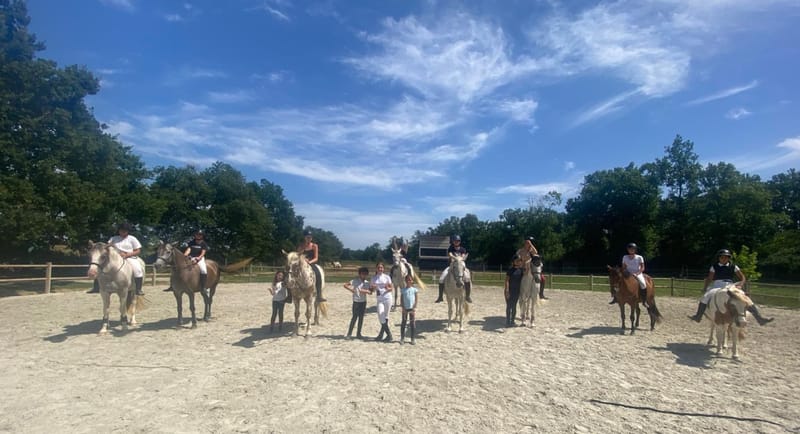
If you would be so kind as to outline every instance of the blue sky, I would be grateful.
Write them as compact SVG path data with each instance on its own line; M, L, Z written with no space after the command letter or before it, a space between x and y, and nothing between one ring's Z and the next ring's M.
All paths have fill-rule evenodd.
M758 0L481 1L463 2L439 1L142 0L29 0L30 28L48 47L39 55L65 65L84 64L101 79L102 91L87 100L96 117L148 164L205 167L217 160L229 163L251 180L267 179L279 185L307 224L333 231L348 248L358 249L435 226L445 218L473 213L483 220L495 220L504 209L524 207L552 189L569 199L578 193L584 176L595 171L648 162L663 156L677 133L692 141L703 163L731 162L741 171L767 178L792 168L800 161L800 0Z

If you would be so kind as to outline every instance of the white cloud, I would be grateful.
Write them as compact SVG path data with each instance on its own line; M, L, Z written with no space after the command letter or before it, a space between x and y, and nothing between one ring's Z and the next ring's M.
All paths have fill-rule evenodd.
M573 126L577 126L581 124L586 123L624 109L624 103L640 93L639 89L617 95L583 112L576 116L572 123Z
M516 121L530 124L534 124L534 113L538 107L538 103L531 99L507 99L497 103L496 105L499 111L506 113L510 116L511 119Z
M236 103L248 101L254 99L254 97L250 92L242 90L236 90L238 91L224 92L216 92L214 91L208 92L208 97L211 102L218 103Z
M750 111L742 107L738 108L732 109L727 112L725 116L726 118L736 120L746 117L752 114Z
M114 7L130 12L134 11L135 7L134 0L100 0L101 3L110 6Z
M565 171L569 171L573 170L576 166L575 162L571 161L565 161L564 164L564 169Z
M716 93L693 100L688 102L687 105L697 105L721 99L727 98L752 89L758 86L758 80L754 80L749 83L745 85L733 87L731 88L716 92Z
M278 19L287 22L291 21L290 17L284 12L279 9L290 5L288 3L281 0L263 0L260 4L248 10L261 10Z
M774 153L760 151L749 155L745 155L735 159L732 163L740 170L747 172L756 172L768 169L778 169L796 167L800 160L800 136L785 139L776 145L780 152Z
M184 20L184 19L181 15L176 13L171 13L173 14L167 14L163 15L164 20L168 21L169 22L180 22Z
M789 138L784 140L776 146L780 148L785 148L792 152L800 152L800 136Z
M552 182L554 183L534 184L515 184L499 188L494 191L498 194L512 194L535 195L544 195L552 191L558 192L562 194L568 194L576 190L576 185L565 183Z
M108 131L111 135L128 136L134 132L134 126L128 122L124 121L112 121L107 123Z

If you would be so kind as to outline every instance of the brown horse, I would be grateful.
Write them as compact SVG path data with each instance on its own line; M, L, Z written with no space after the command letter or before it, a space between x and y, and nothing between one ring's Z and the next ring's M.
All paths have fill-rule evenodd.
M639 325L640 312L639 303L641 301L639 297L639 285L636 279L632 275L625 273L621 267L617 266L613 267L607 266L609 273L609 282L612 293L614 293L618 304L620 308L621 326L621 333L624 334L626 329L625 322L625 305L631 305L631 334L633 334ZM647 298L647 308L650 318L650 330L654 329L655 323L660 322L663 318L656 305L654 297L655 293L654 283L651 277L645 274L645 278Z
M200 271L198 266L188 257L168 243L160 242L157 253L157 259L154 265L157 270L167 266L171 266L170 282L177 304L178 326L182 326L182 296L185 292L189 299L192 328L196 328L195 296L196 292L201 294L205 304L203 320L208 321L211 316L211 307L216 289L220 279L219 266L215 261L206 259L207 274L206 285L209 289L208 295L199 287L199 281Z

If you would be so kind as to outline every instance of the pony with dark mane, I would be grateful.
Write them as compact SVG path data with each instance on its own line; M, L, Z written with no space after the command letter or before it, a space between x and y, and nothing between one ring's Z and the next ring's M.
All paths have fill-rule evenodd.
M299 337L299 327L300 305L301 301L305 301L306 305L306 327L304 337L308 336L311 323L311 307L313 298L314 314L314 325L318 325L320 312L324 317L327 317L328 306L326 302L317 300L315 296L316 294L316 277L314 271L305 256L296 252L290 252L282 251L287 259L287 271L286 275L287 287L291 294L295 309L295 335ZM319 267L321 282L321 286L324 287L325 279L323 270Z
M739 359L738 346L738 341L745 338L744 330L747 324L746 315L747 308L753 304L752 300L740 289L732 283L725 287L708 290L713 291L706 314L712 321L708 345L712 345L716 331L716 354L720 356L726 347L725 343L726 333L730 336L732 359Z
M127 330L129 325L136 325L135 317L136 309L142 298L135 295L134 287L133 270L127 262L113 245L100 242L89 244L90 265L87 273L88 277L97 280L103 304L103 323L99 334L107 333L109 326L109 315L111 294L116 293L120 302L120 321L124 330Z
M626 331L625 320L625 305L629 305L631 309L630 319L631 321L631 333L632 335L639 326L640 312L639 303L645 300L640 300L639 293L639 285L635 277L631 275L619 266L612 267L607 265L609 273L609 282L612 292L615 296L620 308L621 326L621 331L623 335ZM645 274L646 290L647 295L646 306L650 319L650 331L654 329L656 323L661 321L663 317L658 309L654 298L655 294L655 288L653 280L650 276Z

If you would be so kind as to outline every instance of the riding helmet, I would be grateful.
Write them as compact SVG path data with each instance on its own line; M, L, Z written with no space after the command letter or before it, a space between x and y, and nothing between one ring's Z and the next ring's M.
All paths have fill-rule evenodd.
M205 232L201 229L197 229L194 234L195 235L200 235L205 236Z
M307 230L305 231L304 232L304 237L307 236L313 236L313 234L311 230Z
M530 242L533 243L535 242L535 238L532 236L527 236L525 239Z
M638 245L637 247L636 243L631 242L626 245L626 248L631 248L638 249Z
M123 230L127 232L130 232L132 228L131 224L127 222L123 222L118 225L118 230Z
M720 249L717 253L717 257L723 256L732 257L730 250L726 249Z
M453 235L451 239L451 243L453 241L461 241L461 239L460 235Z

